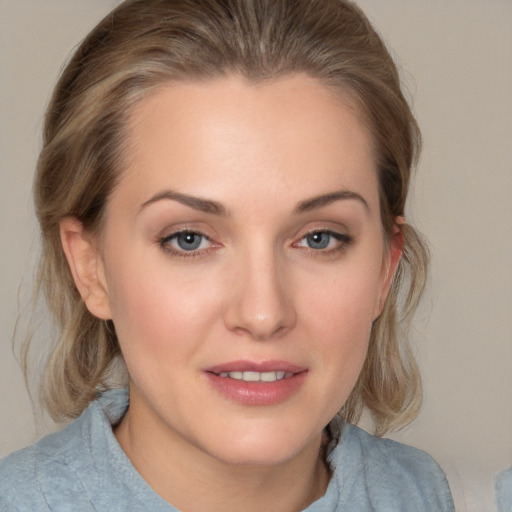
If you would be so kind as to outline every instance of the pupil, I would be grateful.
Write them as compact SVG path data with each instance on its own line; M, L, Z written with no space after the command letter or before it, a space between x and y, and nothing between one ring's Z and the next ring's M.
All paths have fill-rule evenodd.
M180 248L184 250L188 250L188 251L197 249L201 243L201 236L194 233L180 233L177 238L177 241Z
M317 232L319 233L314 233L307 235L307 240L308 244L311 248L318 249L323 249L328 247L330 239L330 234L323 232Z

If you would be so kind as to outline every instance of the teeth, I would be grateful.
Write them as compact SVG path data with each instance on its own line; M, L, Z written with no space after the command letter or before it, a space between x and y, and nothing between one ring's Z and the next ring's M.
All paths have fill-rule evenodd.
M223 372L219 373L219 376L225 378L230 378L238 380L242 380L248 382L272 382L286 378L292 377L293 373L281 371L261 372L247 371L243 372L237 371L232 372Z

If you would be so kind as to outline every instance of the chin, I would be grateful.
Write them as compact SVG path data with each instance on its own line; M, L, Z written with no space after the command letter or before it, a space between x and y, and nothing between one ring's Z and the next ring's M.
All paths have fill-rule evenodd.
M277 430L259 429L255 428L252 432L238 433L233 435L221 442L214 443L215 448L209 452L215 458L229 464L245 466L271 466L283 464L296 457L302 452L309 450L319 450L321 441L322 432L312 435L298 435L297 429L289 429L281 427Z

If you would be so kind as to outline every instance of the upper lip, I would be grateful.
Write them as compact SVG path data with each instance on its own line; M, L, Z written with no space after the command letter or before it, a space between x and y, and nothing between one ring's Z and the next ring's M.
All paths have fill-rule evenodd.
M282 371L295 374L306 371L306 367L285 361L273 360L257 361L239 360L219 364L206 368L205 371L208 372L218 374L225 372L229 373L230 372L241 371L239 372L249 371L262 373L276 371Z

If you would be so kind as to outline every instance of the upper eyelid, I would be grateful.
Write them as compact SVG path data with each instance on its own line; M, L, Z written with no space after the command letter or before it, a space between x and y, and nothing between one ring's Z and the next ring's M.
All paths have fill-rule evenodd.
M192 234L196 235L201 236L209 240L211 239L209 236L199 230L192 229L188 228L184 228L182 229L176 230L166 235L162 235L159 239L170 239L181 234L186 233Z
M156 240L169 239L181 233L191 233L202 236L211 241L219 240L224 238L233 239L234 233L224 232L226 227L222 228L220 233L210 225L203 222L188 222L184 221L171 225L159 230L155 238ZM346 223L339 220L332 220L324 219L322 220L309 222L296 229L294 229L295 233L288 237L283 231L278 237L285 235L284 237L291 241L295 241L311 233L324 232L329 232L336 236L340 236L353 237L352 229Z
M347 233L341 233L332 229L312 229L305 232L301 235L295 238L290 246L317 254L328 254L342 250L345 250L348 246L353 244L354 240L353 236ZM312 248L305 245L301 245L308 235L316 234L314 233L328 233L335 241L335 247L321 248Z
M189 233L201 236L211 241L217 238L216 233L211 234L206 231L212 231L199 227L193 227L184 223L182 226L168 226L167 228L160 230L156 236L156 240L160 242L164 240L170 239L182 233Z
M344 228L336 228L325 226L321 226L317 227L313 227L299 230L293 238L295 240L299 240L311 234L318 233L329 233L333 235L342 237L346 236L347 237L351 237L348 229Z
M336 229L327 227L323 228L322 227L318 228L312 228L305 231L302 236L305 236L312 233L328 233L341 235L345 234Z
M182 249L174 247L172 249L173 252L182 254L189 253L200 253L211 249L217 245L209 236L201 232L187 229L182 229L184 230L179 230L169 234L169 235L158 238L158 243L163 249L167 244L171 245L171 241L181 234L186 233L196 235L201 237L211 245L205 248L199 249L200 248L189 251L186 251Z
M330 235L337 239L341 239L345 238L350 239L353 237L347 233L338 232L338 231L330 229L314 229L304 233L298 237L298 240L302 240L308 236L314 234L321 233L325 233Z
M319 227L303 230L301 230L291 238L295 241L300 240L309 235L316 233L328 233L336 237L342 237L353 238L347 231L326 227ZM183 233L189 233L201 236L210 241L213 241L213 237L207 234L203 230L192 228L184 227L173 231L166 234L165 231L157 237L159 241L171 239Z

